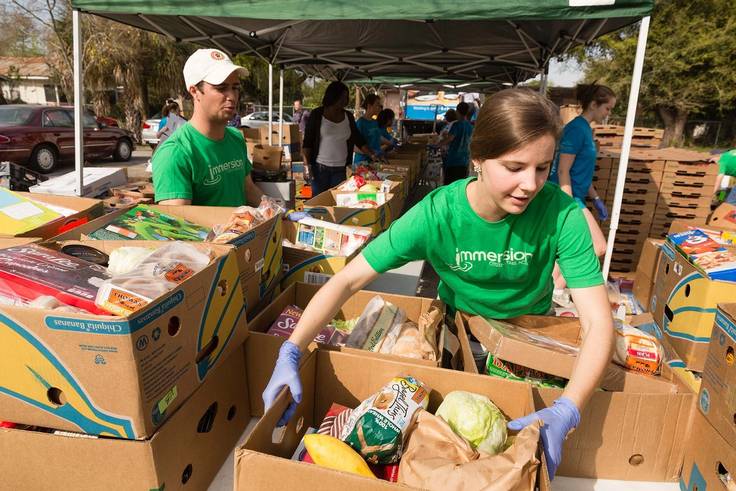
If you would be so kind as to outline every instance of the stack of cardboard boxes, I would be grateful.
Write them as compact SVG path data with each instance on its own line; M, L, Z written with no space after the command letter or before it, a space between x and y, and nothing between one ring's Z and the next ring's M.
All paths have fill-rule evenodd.
M616 125L593 125L594 139L601 150L620 150L623 143L624 127ZM659 148L662 140L664 131L661 129L635 127L632 140L632 147L649 148Z
M710 212L712 190L718 171L717 165L710 163L707 155L697 152L669 148L665 149L631 149L624 187L619 222L611 265L613 271L633 271L638 263L645 241L650 237L664 239L673 221L679 219L698 220L704 222ZM593 184L610 211L613 205L620 153L613 151L599 151ZM604 234L608 234L608 222L603 222L602 227Z

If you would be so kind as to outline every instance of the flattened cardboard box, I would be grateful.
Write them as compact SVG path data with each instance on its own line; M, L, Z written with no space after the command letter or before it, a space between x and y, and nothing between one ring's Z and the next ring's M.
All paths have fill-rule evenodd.
M76 226L84 224L102 216L103 212L103 206L102 201L96 199L70 196L53 195L21 192L15 192L25 198L34 200L42 203L61 207L74 212L70 215L63 217L38 227L22 234L16 235L19 237L38 237L42 239L48 239L57 235ZM7 236L0 231L0 237Z
M254 415L263 415L263 404L261 395L269 380L278 355L278 351L286 338L278 336L266 334L273 323L288 305L294 305L304 309L319 290L322 285L310 285L302 283L294 283L288 287L262 312L249 322L249 337L246 353L249 382L251 390L251 408ZM417 322L420 316L434 306L438 306L444 314L445 307L439 300L382 293L362 290L348 299L337 314L338 318L349 319L358 318L370 300L377 295L406 311L407 320ZM422 360L366 351L353 348L320 345L323 349L343 351L365 357L400 361L409 365L439 366L441 361ZM438 337L438 346L441 352L444 342L443 332ZM316 349L317 343L311 343L309 351Z
M562 462L556 473L561 476L624 480L677 481L684 451L684 444L694 407L695 394L666 380L629 373L618 367L612 365L601 384L612 390L624 390L624 392L594 392L581 416L581 424L565 441ZM469 316L459 313L455 321L462 350L465 371L477 372L467 334ZM549 406L562 394L562 390L533 388L537 410ZM565 319L549 317L545 329L553 332L557 323L563 335L571 339L578 337L576 326ZM515 320L530 328L541 316L523 316ZM560 360L535 364L537 369L548 369ZM548 355L536 354L545 359ZM563 373L558 365L556 372Z
M662 252L655 280L655 287L651 303L654 319L664 332L666 337L691 370L702 372L705 366L706 359L718 303L729 302L736 298L736 283L712 280L704 276L684 255L673 249L670 244L666 243L662 247ZM687 222L673 222L670 233L681 231Z
M0 309L0 420L120 438L141 439L149 436L208 377L210 373L228 354L241 345L247 336L244 302L238 283L238 269L232 246L206 244L216 257L206 268L142 309L127 317L61 313L50 310L5 306ZM162 247L166 242L112 241L95 241L95 247L107 253L121 246ZM71 242L45 243L47 247L58 248Z
M445 395L454 390L464 390L485 395L493 401L507 418L511 419L528 414L533 408L530 389L525 384L430 367L319 349L301 367L303 398L281 439L275 442L271 435L276 423L289 401L287 393L283 393L256 426L246 442L235 454L235 491L270 490L274 487L274 476L278 476L278 488L321 491L415 489L410 487L379 480L373 480L304 463L289 460L308 427L317 427L330 406L335 403L355 408L395 376L412 375L431 388L429 410L434 412ZM537 485L543 491L550 489L545 464L540 464Z
M698 400L699 409L705 416L707 420L725 440L731 442L736 453L736 303L719 305L711 338L709 350L702 379L702 385ZM733 469L734 477L736 479L736 469Z
M312 198L304 203L304 210L309 212L312 217L334 223L371 228L376 235L389 227L393 220L399 217L393 215L399 207L401 199L397 193L388 202L376 208L366 209L341 207L337 207L334 195L337 191L331 189ZM395 183L396 187L400 183Z
M684 491L733 491L736 473L736 449L731 445L711 426L703 415L696 411L693 419L692 430L688 439L685 453L680 482L680 489Z
M281 284L283 289L294 283L299 282L321 285L325 283L333 276L340 271L361 252L360 248L350 256L333 256L319 252L285 246L283 251L284 274ZM296 242L298 225L294 222L283 221L283 237L292 243ZM367 232L372 230L363 227Z
M256 306L265 293L276 284L281 274L282 266L282 235L281 216L279 215L245 233L231 242L236 248L235 252L240 270L240 283L246 303L248 313L252 307ZM147 205L153 210L188 220L198 225L209 227L227 223L235 208L226 207L178 206ZM89 234L103 227L128 210L124 209L106 215L83 226L78 227L71 231L55 238L58 240L85 240Z
M141 491L186 489L201 490L207 488L229 455L250 420L244 362L241 348L230 355L195 392L151 438L142 441L104 438L89 438L15 429L0 429L0 470L5 488L42 490L65 489L83 490L128 489Z

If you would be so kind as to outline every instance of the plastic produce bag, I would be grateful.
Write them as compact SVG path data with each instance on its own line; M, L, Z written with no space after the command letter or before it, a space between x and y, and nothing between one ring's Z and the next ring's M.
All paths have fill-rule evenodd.
M346 346L354 348L377 352L381 350L384 340L389 332L400 329L406 318L405 312L397 306L383 300L383 298L377 295L367 304L347 340Z
M112 251L109 257L108 268L108 272L114 276L126 274L136 270L136 269L155 249L139 247L121 247Z

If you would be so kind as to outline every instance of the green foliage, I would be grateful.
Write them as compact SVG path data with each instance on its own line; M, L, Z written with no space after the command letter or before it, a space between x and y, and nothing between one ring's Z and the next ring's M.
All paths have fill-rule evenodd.
M715 108L721 114L736 107L736 3L731 0L656 0L651 22L639 100L640 110L657 112L668 127L679 121L683 127L688 114L699 113ZM579 50L572 55L584 64L586 81L596 80L613 88L620 97L615 114L623 114L628 96L637 42L638 24L615 33L602 37L584 50Z

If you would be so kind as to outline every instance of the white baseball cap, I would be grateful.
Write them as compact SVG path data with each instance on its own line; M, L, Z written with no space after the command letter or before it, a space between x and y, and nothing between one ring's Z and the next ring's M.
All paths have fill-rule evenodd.
M184 80L187 88L195 85L202 81L215 85L223 83L235 70L242 76L247 76L248 72L246 68L234 64L228 56L222 51L215 49L198 49L189 57L184 66L183 71Z

